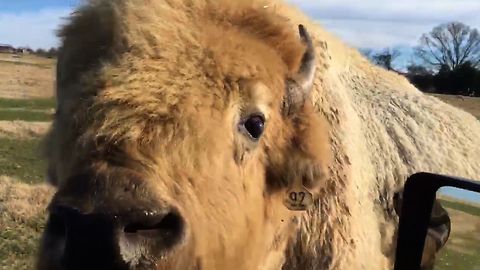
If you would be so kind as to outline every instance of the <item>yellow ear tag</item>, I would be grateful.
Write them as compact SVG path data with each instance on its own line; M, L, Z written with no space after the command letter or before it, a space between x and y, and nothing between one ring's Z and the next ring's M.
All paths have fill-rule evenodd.
M313 203L314 202L312 193L309 192L306 188L301 185L300 186L296 185L288 190L286 194L286 196L284 200L284 204L289 210L296 211L304 211L308 209Z

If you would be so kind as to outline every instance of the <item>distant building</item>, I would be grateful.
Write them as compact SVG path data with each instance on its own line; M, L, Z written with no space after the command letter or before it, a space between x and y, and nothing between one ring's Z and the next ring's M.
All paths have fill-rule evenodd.
M0 44L0 53L15 53L15 48L13 46L6 44Z
M16 53L26 54L30 54L33 53L33 50L29 48L25 47L21 47L16 49Z

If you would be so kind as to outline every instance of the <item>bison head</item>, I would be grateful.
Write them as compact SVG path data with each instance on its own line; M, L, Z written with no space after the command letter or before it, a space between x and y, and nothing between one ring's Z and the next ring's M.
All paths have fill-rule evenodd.
M295 218L299 212L290 211L282 203L288 189L298 184L316 192L325 178L329 159L328 128L315 110L310 97L314 80L316 62L312 40L305 27L300 25L297 32L282 18L264 9L245 3L198 3L194 1L148 1L125 1L92 1L77 11L58 35L63 39L58 61L57 86L58 109L46 143L50 182L58 189L49 207L50 215L43 236L37 269L264 269L280 267L286 245L298 225Z

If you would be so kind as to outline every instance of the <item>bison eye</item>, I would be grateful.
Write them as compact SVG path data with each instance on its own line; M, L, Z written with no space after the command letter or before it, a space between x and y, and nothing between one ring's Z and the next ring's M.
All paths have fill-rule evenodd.
M252 115L245 121L243 125L245 129L248 133L253 139L258 140L263 133L264 132L264 128L265 120L263 116L264 115L260 115L256 114L258 115Z

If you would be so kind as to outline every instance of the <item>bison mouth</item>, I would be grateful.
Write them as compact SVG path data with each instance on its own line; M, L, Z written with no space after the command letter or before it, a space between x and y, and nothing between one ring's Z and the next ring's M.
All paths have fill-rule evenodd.
M157 216L149 220L147 219L144 223L136 222L125 226L124 230L126 238L132 239L132 241L137 241L143 239L157 239L162 242L163 246L167 249L171 246L177 242L181 240L184 223L180 216L176 214L171 212L163 216ZM146 213L144 214L147 216L150 214Z
M185 239L185 225L184 221L176 211L171 211L165 214L144 213L142 218L135 218L136 222L127 224L123 229L123 232L118 232L118 242L121 256L123 260L127 262L132 266L138 266L153 261L157 258L163 259L173 256L177 250L175 247L180 245Z
M77 270L82 269L133 269L137 270L148 269L178 269L178 257L183 257L181 269L194 269L185 255L185 250L186 228L184 220L177 210L173 209L158 211L133 211L126 213L113 215L104 213L84 214L77 209L61 206L52 207L50 216L43 236L42 251L39 264L39 269Z

